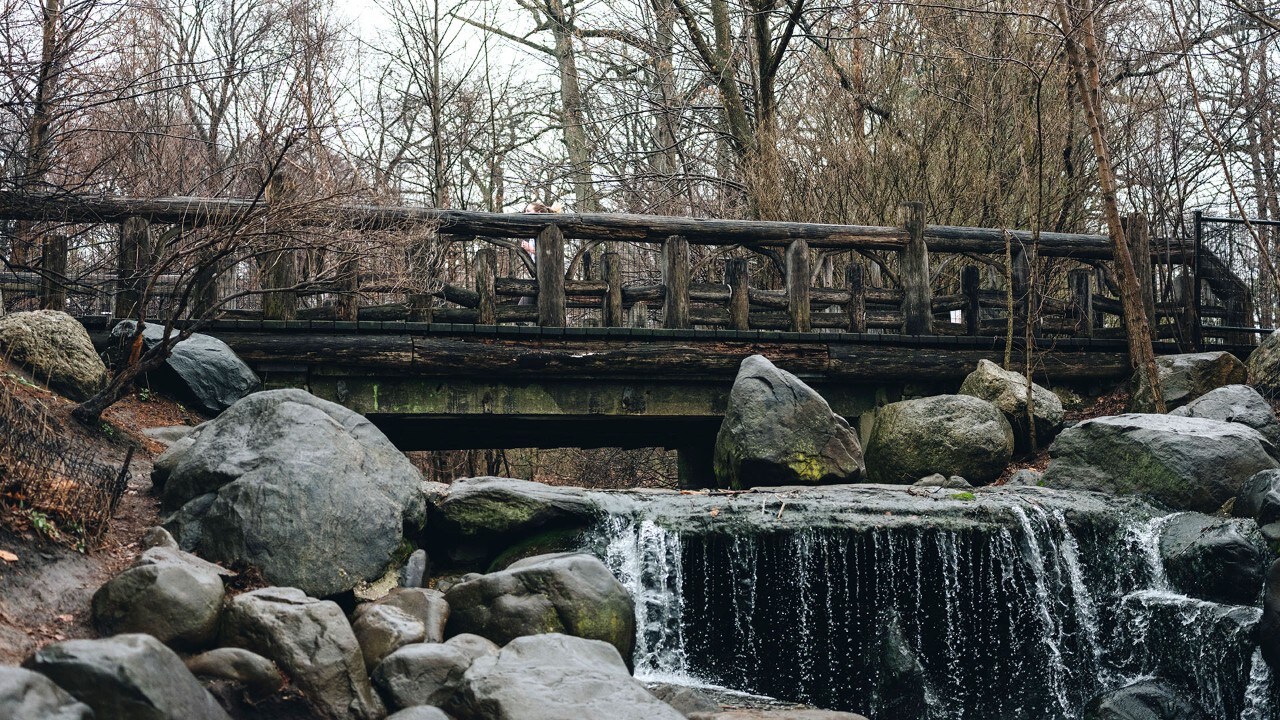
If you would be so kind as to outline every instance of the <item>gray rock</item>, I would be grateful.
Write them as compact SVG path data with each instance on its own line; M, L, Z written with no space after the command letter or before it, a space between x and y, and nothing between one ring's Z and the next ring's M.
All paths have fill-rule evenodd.
M999 477L1011 458L1014 448L1013 431L1003 413L990 402L966 395L941 395L892 403L879 410L867 444L866 458L868 479L875 483L909 484L922 477L935 473L961 476L978 485L989 483Z
M386 657L397 649L412 643L422 643L425 637L425 628L422 622L396 607L388 605L375 605L367 608L352 624L352 629L360 646L367 670L372 670Z
M197 676L231 681L243 686L250 696L259 698L269 696L280 690L284 684L284 678L274 663L261 655L239 648L225 647L211 650L188 659L186 663L187 669Z
M1031 452L1031 431L1034 426L1037 447L1046 447L1061 429L1065 418L1065 412L1061 400L1055 393L1035 383L1031 384L1032 415L1034 423L1028 422L1027 403L1027 380L1023 374L1005 370L993 362L984 359L979 361L977 369L966 377L957 393L964 395L970 395L991 402L1003 413L1013 429L1015 440L1015 453Z
M418 549L411 554L400 574L400 587L418 588L424 586L424 581L429 575L429 560L425 549Z
M1064 431L1049 449L1051 461L1041 480L1044 487L1145 495L1173 509L1212 513L1237 493L1245 480L1259 471L1280 466L1273 457L1276 448L1253 429L1236 423L1153 414L1128 414L1090 419Z
M25 666L44 675L93 710L95 720L230 720L226 713L186 668L178 655L154 638L140 634L127 634L99 640L70 640L46 646L26 661Z
M1266 545L1253 520L1217 518L1195 513L1185 513L1175 517L1163 526L1159 545L1163 563L1170 583L1186 595L1214 602L1242 605L1253 605L1261 591L1269 559Z
M552 486L530 481L492 477L478 477L455 481L446 497L437 504L430 529L432 556L452 564L485 567L502 552L518 542L546 533L589 527L600 517L600 509L578 489Z
M186 437L194 427L185 425L177 425L175 426L170 426L147 428L142 429L143 435L158 442L167 447L172 445Z
M342 610L334 602L312 599L296 588L264 588L234 597L227 605L222 626L222 641L224 645L246 649L272 660L287 674L323 717L335 720L377 720L385 713L382 704L370 685L360 647Z
M972 486L965 478L958 476L947 477L939 473L936 473L917 480L913 485L917 487L933 487L955 489L971 488Z
M1248 382L1261 392L1269 396L1273 396L1280 391L1280 331L1276 331L1265 338L1251 353L1246 362L1248 374Z
M1232 515L1237 517L1254 519L1260 527L1280 522L1280 470L1264 470L1252 476L1243 483L1232 507Z
M376 667L373 673L373 681L391 709L397 709L420 705L448 706L454 702L463 685L465 674L473 659L447 644L429 643L408 645L392 653Z
M646 686L654 696L675 709L687 718L697 713L714 713L721 711L721 706L706 694L696 688L668 683L650 683Z
M238 402L216 419L204 424L161 456L157 466L170 469L167 476L158 477L163 508L174 511L165 522L183 548L215 561L244 561L259 568L269 582L297 588L320 598L349 590L360 582L383 578L395 559L405 531L417 532L425 522L425 506L419 490L420 474L377 428L353 411L293 389L258 392Z
M223 341L208 335L194 333L190 337L175 344L163 366L149 374L149 381L156 387L190 402L212 414L220 413L242 398L262 388L260 379ZM115 357L120 357L123 350L122 345L131 340L136 329L136 321L126 320L117 324L111 332ZM163 342L165 329L159 324L145 324L142 336L144 352Z
M486 638L470 633L461 633L448 639L445 644L455 648L473 660L481 656L494 654L501 650L499 646Z
M86 705L82 704L43 675L23 668L0 666L0 716L9 720L93 720L93 711Z
M451 718L440 709L435 707L427 706L415 706L397 712L387 717L386 720L451 720Z
M203 572L218 575L224 578L236 577L238 573L209 562L178 548L162 545L146 549L135 561L135 566L140 566L158 564L178 564L192 567Z
M1247 382L1247 369L1235 356L1223 351L1158 356L1156 362L1166 411L1180 407L1220 387ZM1130 385L1133 390L1132 409L1136 412L1150 413L1156 411L1154 399L1146 386L1139 387L1136 373Z
M93 343L84 326L67 313L50 310L27 311L0 316L0 355L26 368L38 380L71 399L81 401L86 399L106 385L107 369L95 350Z
M726 412L716 440L714 459L715 473L719 486L739 489L754 486L832 483L856 481L864 471L862 451L855 433L844 419L832 412L826 400L792 374L775 366L762 355L754 355L743 360L730 393Z
M1039 486L1043 478L1043 472L1029 468L1024 468L1013 472L1005 485L1014 486Z
M357 607L354 615L357 620L366 612L379 607L391 607L402 611L422 624L424 636L420 642L438 643L444 641L446 624L451 610L442 591L426 588L393 588L388 594L377 600Z
M144 550L159 547L163 547L178 550L179 547L176 541L169 532L162 527L158 526L154 526L146 530L140 540L140 545Z
M634 604L628 592L599 559L584 553L565 553L531 557L513 564L508 568L452 587L445 595L451 609L448 634L473 633L503 645L518 637L546 633L559 633L608 642L630 663L635 643Z
M1280 447L1280 424L1269 404L1258 392L1248 385L1228 385L1211 391L1184 406L1171 411L1170 415L1186 417L1196 417L1238 423L1251 427L1256 430L1270 441Z
M879 716L896 720L923 720L927 717L928 706L926 692L927 680L924 668L904 637L896 619L884 623L884 629L873 650L876 660L874 666L878 669L872 691L873 695L872 705L877 707Z
M1084 711L1082 720L1206 720L1207 716L1196 704L1180 695L1177 689L1162 680L1141 680L1141 681L1096 697L1089 702Z
M102 634L143 633L153 636L164 643L186 648L204 648L214 639L225 595L222 576L196 564L178 561L143 562L127 569L104 584L93 595L91 606L93 623ZM152 553L163 548L151 548Z
M607 718L611 720L684 720L679 712L656 698L631 676L616 649L607 643L557 634L546 634L517 638L504 647L498 654L477 659L466 673L462 697L456 708L446 708L462 720L565 720L569 718Z

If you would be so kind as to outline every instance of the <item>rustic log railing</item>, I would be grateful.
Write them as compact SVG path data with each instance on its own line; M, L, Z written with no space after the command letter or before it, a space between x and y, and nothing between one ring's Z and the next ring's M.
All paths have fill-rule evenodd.
M927 225L923 203L905 203L897 227L721 220L615 214L506 214L423 208L389 208L368 206L310 207L296 215L296 223L352 230L390 230L427 225L444 241L535 239L534 278L500 277L494 247L482 247L473 253L470 287L441 283L433 304L418 294L394 305L347 309L361 318L483 324L526 323L557 327L590 309L589 323L610 327L648 324L647 306L660 306L662 328L778 329L795 331L895 332L914 335L1003 335L1010 327L1044 336L1108 337L1124 333L1119 300L1105 294L1112 242L1101 235ZM67 295L111 291L114 317L129 317L149 279L160 293L176 285L177 278L145 278L154 226L196 227L247 222L268 209L264 202L238 199L171 198L145 200L113 197L33 195L0 192L0 219L120 225L116 272L67 283L49 283L50 276L65 272L66 236L52 233L44 244L48 257L40 271L13 270L0 274L0 291L37 294L45 307L64 305ZM1151 240L1145 219L1134 215L1127 222L1135 254L1152 260L1137 264L1144 298L1157 338L1242 340L1238 328L1253 325L1249 289L1221 259L1201 248ZM271 320L305 320L334 309L299 307L299 297L331 292L352 304L357 293L379 287L377 277L360 277L353 267L342 282L319 283L298 277L293 251L281 251L263 266L263 281L278 289L263 296L261 316ZM566 277L566 240L652 244L659 248L661 283L624 285L619 254L605 251L596 280ZM747 257L725 259L720 283L694 282L690 246L736 246L775 255L782 279L774 288L752 287ZM841 287L814 287L813 250L896 254L897 287L878 286L862 263L848 263ZM1012 251L1009 288L982 288L982 272L975 263L964 266L947 294L934 294L936 257L961 255L1003 269L1005 252ZM1032 257L1075 261L1059 278L1031 278ZM1166 278L1163 297L1157 297L1156 278ZM1203 323L1205 318L1218 320L1224 329Z

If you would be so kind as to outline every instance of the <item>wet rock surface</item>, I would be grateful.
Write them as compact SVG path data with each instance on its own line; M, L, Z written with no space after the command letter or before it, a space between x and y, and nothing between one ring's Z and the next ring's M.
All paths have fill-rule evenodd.
M1207 720L1207 715L1191 701L1181 696L1176 689L1167 683L1157 680L1145 680L1099 696L1091 701L1085 709L1083 720Z
M1267 569L1269 554L1255 523L1250 520L1217 518L1195 513L1187 513L1173 517L1162 529L1159 545L1163 563L1170 582L1184 594L1215 602L1242 605L1253 604L1259 596Z

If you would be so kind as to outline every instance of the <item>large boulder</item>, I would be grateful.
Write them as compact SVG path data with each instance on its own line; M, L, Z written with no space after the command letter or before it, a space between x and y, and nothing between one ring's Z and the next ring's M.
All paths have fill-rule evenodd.
M1261 528L1280 523L1280 470L1265 470L1252 476L1243 483L1232 507L1232 516L1253 519Z
M1171 411L1170 415L1185 417L1195 417L1239 423L1253 428L1280 448L1280 423L1270 405L1256 390L1249 386L1236 384L1217 388L1181 407Z
M447 644L432 643L407 645L390 654L376 668L371 678L392 711L418 705L448 706L454 702L464 683L464 675L473 662L472 657Z
M538 556L516 562L506 569L455 585L447 591L446 598L451 608L448 626L448 634L473 633L503 645L518 637L546 633L558 633L608 642L630 663L635 643L635 605L626 589L598 558L584 553L564 553Z
M1159 546L1163 564L1171 584L1186 595L1215 602L1250 606L1256 601L1262 588L1269 554L1256 525L1252 520L1220 518L1194 513L1176 515L1162 527Z
M587 528L595 523L601 515L600 509L580 489L547 485L532 481L495 477L476 477L455 481L443 498L435 502L430 530L432 555L453 566L487 567L489 562L513 545L542 535Z
M1022 453L1031 451L1031 431L1034 426L1037 447L1047 446L1061 429L1065 418L1065 412L1061 400L1051 390L1031 382L1031 399L1033 423L1028 421L1027 380L1023 374L1005 370L993 362L984 359L979 361L978 367L965 378L958 392L962 395L970 395L993 403L1006 417L1014 431L1016 452Z
M568 718L607 718L611 720L684 720L680 713L651 695L629 672L615 648L608 643L557 634L546 634L516 638L495 655L478 658L467 671L460 702L447 709L460 720L564 720Z
M89 707L78 701L42 674L21 668L0 666L0 717L10 720L93 720L93 712Z
M1172 686L1162 680L1148 679L1096 696L1086 706L1082 715L1083 720L1206 720L1207 716L1195 703L1184 697Z
M862 451L855 433L844 419L833 412L822 397L792 374L777 367L761 355L753 355L742 361L728 400L726 412L716 440L714 455L714 470L719 486L739 489L752 486L810 484L856 481L864 469Z
M235 353L226 343L209 335L194 333L189 337L175 344L163 366L150 374L149 381L156 387L194 404L212 414L220 413L242 398L262 388L260 379ZM117 324L110 332L117 361L129 351L124 346L136 333L136 321L127 320ZM143 350L150 350L164 340L164 327L157 324L145 324L142 336Z
M1043 487L1100 491L1115 494L1141 494L1176 510L1190 510L1211 513L1236 494L1245 480L1259 471L1280 467L1273 455L1277 448L1253 429L1236 423L1153 414L1127 414L1089 419L1063 431L1049 450L1051 460L1040 482Z
M873 483L910 484L922 477L937 473L947 476L958 475L976 485L988 483L999 477L1007 465L1014 450L1013 430L1003 413L991 402L968 395L941 395L887 404L878 411L867 445L867 477Z
M267 582L299 588L318 598L333 595L384 576L397 558L405 532L416 532L425 524L425 501L418 490L421 475L375 426L352 411L297 389L258 392L236 403L217 418L201 425L162 455L153 474L164 508L172 511L165 523L183 548L218 562L246 562L259 568Z
M1271 396L1280 391L1280 331L1276 331L1267 336L1251 353L1246 361L1248 376L1248 382L1261 392Z
M384 707L371 687L360 647L345 615L337 604L308 597L299 589L271 587L239 595L228 602L222 625L221 639L224 645L246 649L272 660L283 670L323 717L332 720L377 720L384 715Z
M358 606L353 614L353 620L358 621L365 613L384 607L393 608L401 611L422 624L424 635L422 642L444 642L446 625L450 612L450 608L442 591L428 588L393 588L388 594L372 602Z
M102 585L94 594L91 604L93 623L102 634L145 633L167 644L189 648L206 646L215 636L225 594L222 576L197 558L170 548L150 548L139 562Z
M1244 365L1232 354L1221 351L1159 356L1155 359L1166 411L1175 409L1219 387L1247 382L1248 373ZM1136 412L1151 413L1157 409L1149 387L1138 382L1138 373L1130 384L1133 390L1132 409Z
M226 713L186 668L178 655L154 638L141 634L126 634L98 640L70 640L46 646L26 661L25 666L46 676L81 702L92 708L96 720L230 720Z
M63 312L49 310L10 313L0 317L0 355L26 368L39 380L45 382L53 389L75 400L85 400L103 387L107 380L107 371L84 327L71 316Z

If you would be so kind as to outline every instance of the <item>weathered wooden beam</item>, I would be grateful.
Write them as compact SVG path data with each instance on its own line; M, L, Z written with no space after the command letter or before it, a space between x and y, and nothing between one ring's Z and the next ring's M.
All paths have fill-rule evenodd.
M963 315L966 335L973 336L978 335L981 321L980 282L980 271L978 267L973 265L967 265L962 272L962 293L964 297L964 304Z
M496 324L496 293L495 289L496 251L491 247L485 247L477 251L475 269L475 287L478 301L477 306L477 323L487 325Z
M846 269L846 282L849 295L845 308L849 331L855 333L866 333L867 322L866 295L864 281L864 267L857 263L850 263Z
M728 303L730 319L729 327L735 330L744 331L749 329L749 275L748 260L744 258L730 258L725 261L725 278L730 290L730 295Z
M807 332L811 330L810 281L810 264L809 247L804 239L797 239L787 246L785 258L788 307L791 330L795 332Z
M602 302L602 315L603 325L607 327L619 327L624 325L622 288L621 259L618 253L613 251L606 251L603 257L603 273L606 286L606 293Z
M917 202L903 203L900 209L901 223L910 240L899 254L902 282L904 292L902 333L920 335L932 334L932 318L930 277L928 250L924 241L924 204Z
M663 310L664 318L663 322L665 328L689 328L689 302L690 258L688 241L680 235L672 235L663 242L663 265L662 269L665 292Z
M538 294L538 311L539 325L543 326L562 327L566 325L565 289L564 236L556 224L549 224L538 236L536 241Z

